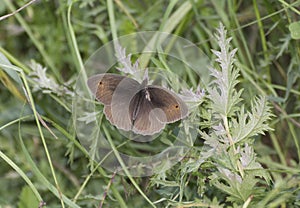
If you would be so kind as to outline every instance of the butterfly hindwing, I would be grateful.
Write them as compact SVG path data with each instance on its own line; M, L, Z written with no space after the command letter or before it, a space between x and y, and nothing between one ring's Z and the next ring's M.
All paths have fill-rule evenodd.
M118 110L116 111L112 111L112 106L108 105L106 106L104 106L104 113L106 117L106 118L110 123L118 128L123 130L128 131L132 129L131 121L129 115L129 114L124 111L120 112Z
M132 131L138 134L145 135L151 135L160 131L165 127L165 124L161 122L158 120L156 115L160 109L154 109L151 103L147 98L147 96L144 89L142 90L141 90L134 96L130 102L129 113L130 111L132 126Z

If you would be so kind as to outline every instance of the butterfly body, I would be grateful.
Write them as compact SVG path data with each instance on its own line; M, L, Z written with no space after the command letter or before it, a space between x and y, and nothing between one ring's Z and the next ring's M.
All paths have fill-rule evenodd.
M128 112L132 112L130 116L131 116L131 121L133 126L136 120L138 115L139 115L139 111L141 110L141 107L143 99L143 95L145 95L146 99L149 100L150 100L149 96L146 95L146 93L149 94L146 90L143 89L141 90L136 94L138 94L137 98L138 98L136 102L131 105L133 105L131 110Z
M95 96L98 101L104 104L104 113L107 119L114 125L120 129L127 131L132 131L135 133L143 135L151 135L159 132L164 128L167 123L172 123L181 119L187 116L188 112L186 104L174 93L169 90L159 86L153 85L147 85L147 80L144 80L141 84L135 80L124 76L106 73L107 74L100 74L92 76L88 80L88 85L91 91Z

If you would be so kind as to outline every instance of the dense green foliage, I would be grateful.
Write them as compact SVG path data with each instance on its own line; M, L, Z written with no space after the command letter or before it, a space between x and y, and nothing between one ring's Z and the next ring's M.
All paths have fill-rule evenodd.
M123 0L87 0L77 1L41 0L0 21L0 145L0 207L38 207L43 200L49 207L125 207L300 207L300 113L300 85L299 9L300 1L268 0L239 1L175 0L167 1ZM198 129L193 129L197 136L189 151L179 163L169 169L159 166L161 173L146 177L134 177L127 172L123 175L111 172L97 164L93 151L97 144L89 151L79 142L72 118L72 105L76 80L86 60L101 46L116 38L140 31L158 31L176 34L196 44L209 58L212 63L210 70L211 82L205 87L189 70L181 72L180 77L195 90L199 81L205 95L196 105L195 117L200 124ZM169 125L162 135L161 140L140 144L131 142L125 143L111 125L102 117L101 130L120 151L137 156L156 154L172 141L173 125ZM0 6L0 16L10 13L25 4L23 0L2 0ZM152 66L170 69L164 57L156 56L150 58Z

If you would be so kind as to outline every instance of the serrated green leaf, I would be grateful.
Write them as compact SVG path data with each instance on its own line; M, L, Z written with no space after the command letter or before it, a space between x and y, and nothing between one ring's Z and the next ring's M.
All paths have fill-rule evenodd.
M212 109L218 114L223 115L227 117L233 115L238 108L236 106L241 100L240 96L243 91L237 91L235 88L238 83L239 69L234 66L234 57L237 51L237 49L230 50L230 44L231 38L226 39L226 30L221 25L216 36L220 49L220 51L211 50L217 56L216 61L220 64L221 71L214 68L210 68L211 74L215 79L212 82L208 90L209 94L209 98L212 102Z
M223 168L219 168L219 172L217 173L216 174L216 179L212 181L213 185L215 186L222 191L228 194L227 201L244 203L248 198L254 191L254 187L258 181L255 177L256 177L256 175L251 173L249 174L245 174L244 178L241 178L238 174L234 173L227 169Z
M265 97L259 97L254 100L251 106L251 112L244 112L244 107L242 106L238 115L238 121L234 121L232 131L232 135L234 139L235 142L239 142L247 138L249 138L255 136L259 134L264 134L265 131L271 130L271 129L267 123L267 121L274 115L271 113L271 109Z

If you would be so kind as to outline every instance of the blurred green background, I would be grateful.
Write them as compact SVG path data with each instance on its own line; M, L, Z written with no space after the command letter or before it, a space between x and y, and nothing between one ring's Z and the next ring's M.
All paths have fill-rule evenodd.
M61 207L64 201L66 207L99 207L104 196L104 207L152 207L126 177L115 175L101 169L91 172L95 166L89 159L86 152L78 144L71 119L72 91L82 63L98 48L117 37L141 31L157 31L173 33L191 41L203 50L208 56L213 58L211 49L219 49L213 36L221 21L228 31L228 36L232 38L232 48L239 48L236 57L240 67L239 88L244 90L243 98L247 104L256 95L266 95L269 99L275 116L270 122L270 126L275 130L258 137L254 147L259 162L272 173L272 184L263 184L261 191L261 200L266 202L266 207L299 207L300 194L299 189L299 146L300 130L299 109L300 105L299 76L300 72L299 27L300 1L268 0L212 0L173 0L169 1L157 0L152 1L140 0L85 0L79 1L43 0L35 2L18 13L0 21L0 52L5 55L12 64L23 70L25 77L31 77L28 81L37 110L57 137L56 139L46 128L41 127L56 175L54 179L36 121L29 106L25 101L24 92L21 85L4 70L0 69L0 149L1 153L0 166L0 206L5 207L37 207L39 202L20 173L23 172L49 207ZM136 178L136 182L143 191L153 202L157 201L157 207L173 206L185 207L184 202L194 202L193 207L207 207L211 205L199 202L205 200L219 204L211 207L231 206L226 195L207 184L204 171L199 170L184 176L194 179L184 186L184 196L181 205L172 202L174 187L166 185L166 180L159 186L153 186L159 183L158 177ZM39 86L40 80L31 79L38 68L46 68L45 75L59 85L56 92L54 87L48 93ZM28 2L23 0L0 0L0 16L10 13ZM180 181L181 177L171 170L167 178L171 183ZM62 201L55 188L57 182L65 197ZM27 152L33 160L30 162ZM87 184L83 183L88 177Z

